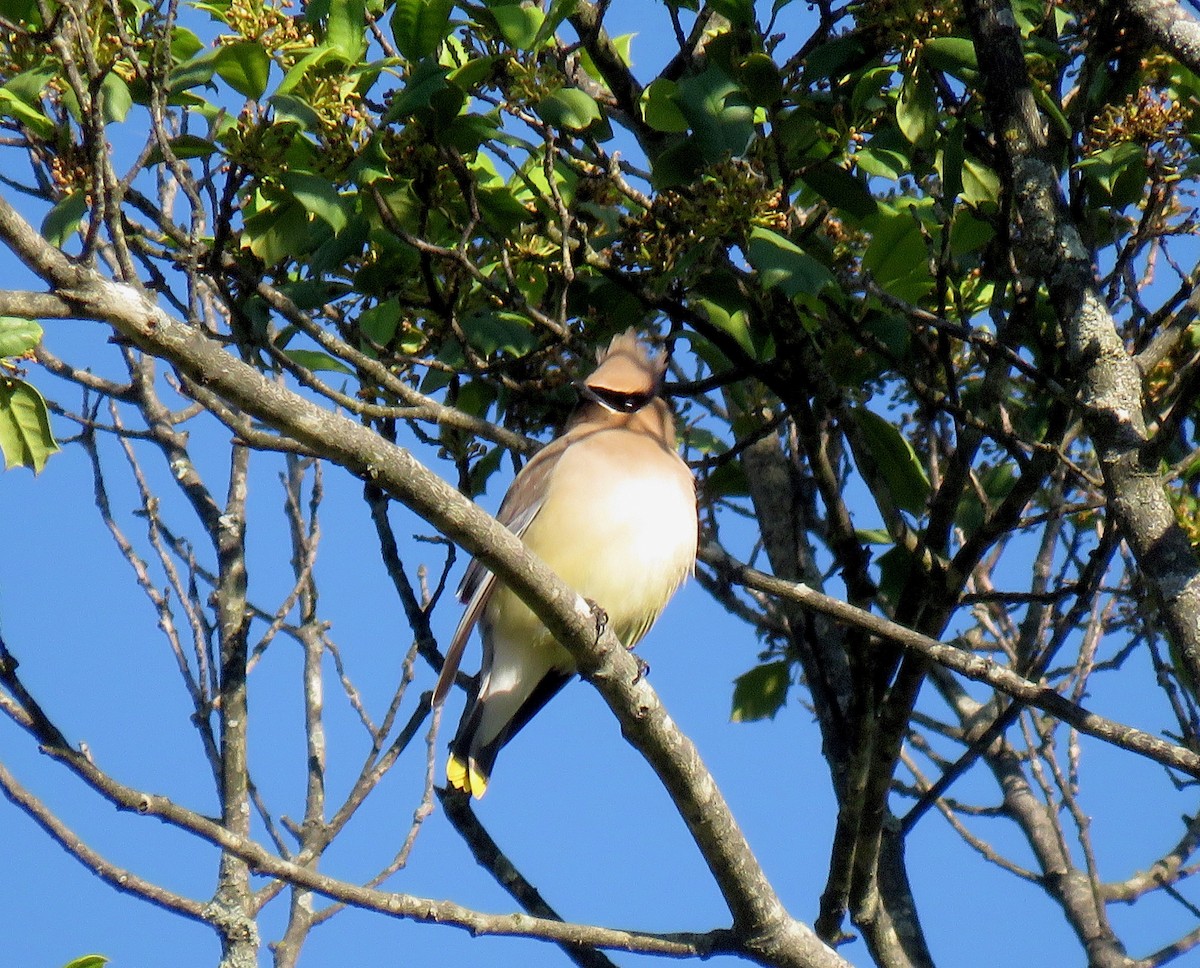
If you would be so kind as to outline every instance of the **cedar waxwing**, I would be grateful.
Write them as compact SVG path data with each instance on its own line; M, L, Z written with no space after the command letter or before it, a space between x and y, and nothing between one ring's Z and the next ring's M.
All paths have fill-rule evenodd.
M563 433L535 455L518 474L502 502L498 518L572 588L605 611L608 625L627 648L633 648L654 623L671 596L693 569L697 548L698 526L694 479L676 449L674 419L659 395L666 359L651 358L632 330L613 338L607 351L598 353L599 368L579 386L581 401ZM468 705L452 744L446 775L451 786L479 798L485 791L498 752L575 673L574 660L525 604L477 561L470 562L458 595L467 607L449 645L433 701L441 704L452 684L473 626L480 624L484 655L474 698Z

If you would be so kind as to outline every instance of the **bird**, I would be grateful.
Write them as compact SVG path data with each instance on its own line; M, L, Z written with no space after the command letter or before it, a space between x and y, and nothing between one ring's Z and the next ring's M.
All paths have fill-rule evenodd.
M693 571L699 537L695 480L677 450L674 416L661 393L667 358L650 353L632 328L613 337L607 348L597 353L597 369L576 385L580 399L563 432L537 453L517 474L501 503L497 519L525 541L526 546L594 607L626 648L632 649L651 628L674 593ZM465 610L449 644L433 698L435 708L445 701L473 629L480 626L483 660L476 685L452 742L446 771L449 787L479 799L487 788L498 753L575 674L574 659L526 605L475 558L468 566L458 593Z

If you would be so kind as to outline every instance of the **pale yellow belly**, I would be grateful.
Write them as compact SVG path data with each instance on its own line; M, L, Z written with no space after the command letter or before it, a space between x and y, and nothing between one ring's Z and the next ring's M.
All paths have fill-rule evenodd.
M580 594L603 608L617 636L630 647L646 632L691 569L695 557L697 533L694 488L686 469L654 442L625 431L609 431L589 439L588 446L569 448L555 469L543 507L523 536L528 547ZM506 589L498 588L487 611L511 633L519 627L528 635L527 647L550 647L549 635L528 609ZM553 645L558 660L567 654Z

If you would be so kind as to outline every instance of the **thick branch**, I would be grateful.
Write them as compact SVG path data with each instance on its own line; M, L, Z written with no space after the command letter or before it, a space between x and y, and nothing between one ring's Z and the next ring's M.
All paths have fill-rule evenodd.
M1178 0L1125 0L1121 4L1154 41L1174 56L1194 72L1200 73L1200 23Z
M1142 406L1141 375L1117 331L1115 322L1095 283L1091 256L1067 213L1056 171L1043 157L1046 141L1023 59L1017 24L1008 4L997 0L970 0L964 6L974 41L993 129L999 136L1008 170L1004 171L1029 269L1044 278L1067 345L1086 426L1100 461L1111 511L1136 560L1159 609L1166 630L1195 681L1200 681L1200 567L1186 534L1176 521L1152 447Z

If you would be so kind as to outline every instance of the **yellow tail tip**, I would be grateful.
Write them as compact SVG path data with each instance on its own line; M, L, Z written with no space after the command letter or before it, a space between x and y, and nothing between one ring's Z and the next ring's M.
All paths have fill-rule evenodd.
M473 764L469 765L456 755L452 754L448 760L446 774L449 785L453 788L470 794L476 799L481 798L486 791L489 778L477 770Z

